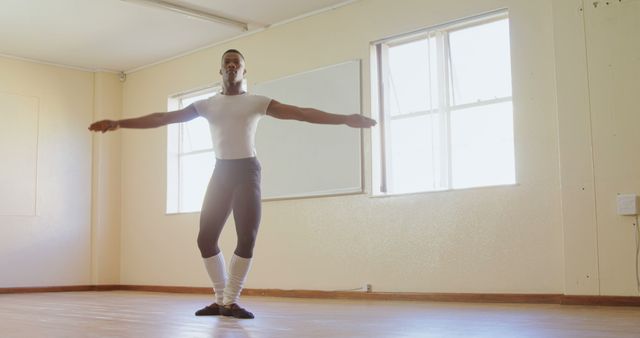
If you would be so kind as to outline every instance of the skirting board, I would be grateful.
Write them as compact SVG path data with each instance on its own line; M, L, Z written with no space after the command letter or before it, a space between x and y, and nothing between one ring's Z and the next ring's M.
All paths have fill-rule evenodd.
M411 293L377 292L333 291L298 290L258 289L244 289L241 294L245 296L304 298L327 299L376 300L442 302L481 303L517 303L540 304L585 305L608 306L640 306L640 297L632 296L565 295L559 294L490 294L468 293ZM174 293L211 294L213 288L203 287L162 286L135 285L82 285L78 286L26 287L10 288L0 288L0 294L19 293L54 292L97 291L113 291L117 290Z

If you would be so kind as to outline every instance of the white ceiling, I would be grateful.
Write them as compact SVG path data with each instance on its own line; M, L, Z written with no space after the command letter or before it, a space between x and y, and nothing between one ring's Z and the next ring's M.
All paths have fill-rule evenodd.
M168 10L120 0L0 0L0 55L20 58L90 70L119 71L129 71L246 34L241 28L195 18ZM312 13L353 2L353 0L164 0L248 23L250 33L268 26Z

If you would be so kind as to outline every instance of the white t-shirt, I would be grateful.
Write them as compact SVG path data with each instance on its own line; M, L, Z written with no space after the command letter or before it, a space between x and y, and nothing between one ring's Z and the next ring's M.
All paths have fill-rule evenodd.
M198 113L209 121L210 128L214 151L218 159L234 159L256 157L255 142L255 133L258 122L265 114L271 99L267 97L245 93L238 95L226 95L218 94L208 99L195 102L194 106Z

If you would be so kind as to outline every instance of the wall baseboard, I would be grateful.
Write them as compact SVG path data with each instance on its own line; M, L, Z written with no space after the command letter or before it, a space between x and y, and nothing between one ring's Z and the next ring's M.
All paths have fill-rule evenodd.
M241 295L248 296L298 298L329 299L374 300L409 301L438 302L487 303L515 303L538 304L585 305L598 306L640 306L640 297L636 296L565 295L561 294L490 294L468 293L426 293L333 291L301 290L257 289L244 289ZM25 287L9 288L0 288L0 294L51 292L104 291L133 291L198 294L212 294L212 288L208 287L162 286L139 285L81 285L77 286Z
M0 288L0 294L21 293L30 293L53 292L65 292L88 291L108 291L119 290L120 286L118 285L79 285L75 286L53 286L31 287Z
M171 293L178 293L201 294L213 294L212 287L195 287L173 286L159 286L137 285L119 285L119 290L134 291L158 292ZM245 294L244 289L242 294Z
M608 306L640 306L640 297L636 296L609 296L587 295L563 295L561 304L566 305L585 305Z
M269 289L265 290L257 289L248 289L242 293L251 296L283 297L302 298L373 300L414 301L460 302L475 303L540 303L544 304L553 303L558 303L562 295L556 294L481 294L459 293L434 293L384 292L331 291L299 290L285 290Z

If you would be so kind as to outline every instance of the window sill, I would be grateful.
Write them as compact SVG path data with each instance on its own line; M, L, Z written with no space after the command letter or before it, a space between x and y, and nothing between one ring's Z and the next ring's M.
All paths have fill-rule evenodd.
M518 183L514 183L512 184L507 184L486 186L474 187L454 189L444 189L440 190L420 191L415 192L395 193L373 193L368 197L373 198L381 198L400 197L416 195L422 195L442 193L453 192L460 192L474 190L486 189L505 188L509 188L518 187L521 185Z

